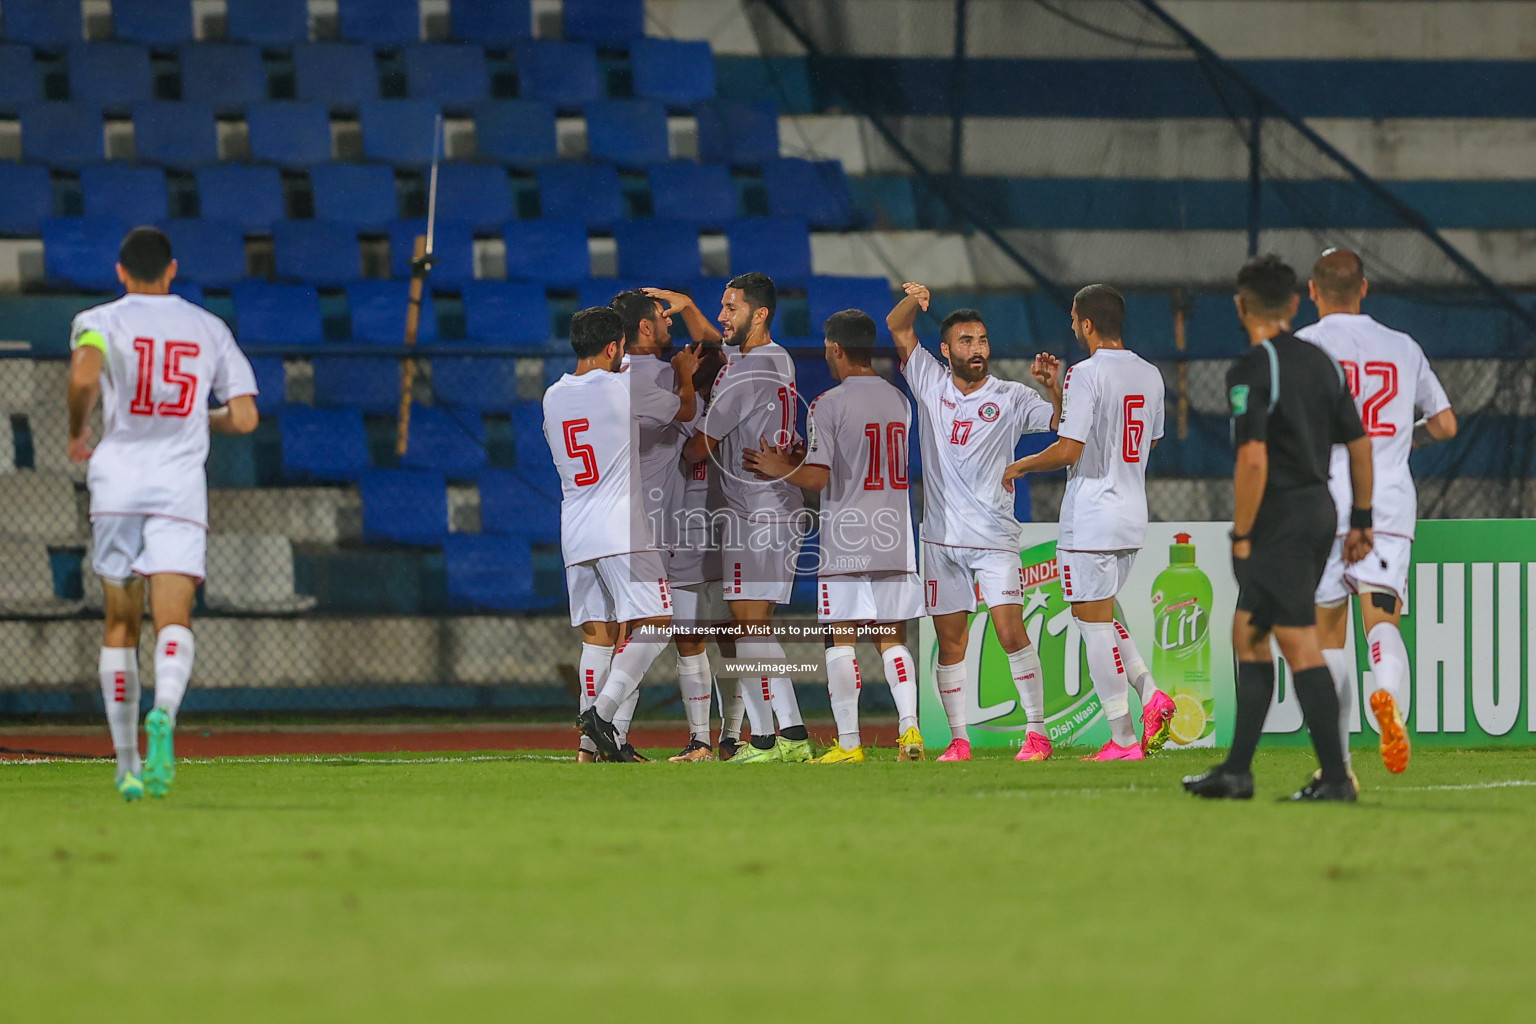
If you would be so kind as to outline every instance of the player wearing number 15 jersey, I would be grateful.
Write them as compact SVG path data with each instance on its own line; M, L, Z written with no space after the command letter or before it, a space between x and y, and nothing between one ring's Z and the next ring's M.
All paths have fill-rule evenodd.
M90 460L87 476L93 536L92 565L103 583L106 627L98 672L117 759L117 786L125 799L166 795L174 775L173 725L191 675L194 651L191 617L196 588L204 579L207 523L206 464L210 429L233 434L250 433L257 423L255 374L221 319L168 291L178 269L167 237L155 228L136 228L123 240L116 269L127 295L79 313L73 322L68 400L71 460ZM140 692L137 656L147 577L155 625L155 707L144 719L150 745L141 773L136 729ZM89 447L89 413L100 395L105 432L94 452ZM228 403L210 411L209 395Z
M1125 306L1121 295L1102 283L1078 291L1071 310L1073 332L1090 356L1069 368L1058 389L1051 373L1048 386L1061 411L1057 441L1043 451L1014 462L1005 473L1006 484L1028 473L1068 468L1068 480L1062 502L1057 550L1063 595L1070 604L1086 650L1090 675L1111 729L1111 739L1092 760L1139 760L1164 744L1175 703L1156 686L1127 629L1115 617L1114 603L1144 542L1148 517L1144 480L1148 457L1164 430L1164 386L1160 371L1125 347L1122 340ZM1129 688L1136 687L1143 707L1143 730L1139 743L1129 711Z
M1347 565L1342 553L1352 502L1347 449L1334 446L1329 466L1329 488L1338 513L1336 538L1316 594L1320 639L1340 700L1340 731L1347 764L1349 730L1357 694L1344 651L1350 595L1363 597L1361 610L1376 688L1369 700L1381 731L1381 757L1392 772L1404 771L1411 753L1402 720L1408 711L1409 663L1398 625L1407 604L1407 583L1417 511L1416 489L1409 468L1410 448L1455 436L1457 423L1449 401L1420 346L1410 336L1384 326L1360 311L1368 288L1359 256L1347 250L1329 249L1316 262L1308 289L1321 319L1294 333L1328 352L1340 364L1371 444L1374 490L1372 497L1375 547L1361 562Z

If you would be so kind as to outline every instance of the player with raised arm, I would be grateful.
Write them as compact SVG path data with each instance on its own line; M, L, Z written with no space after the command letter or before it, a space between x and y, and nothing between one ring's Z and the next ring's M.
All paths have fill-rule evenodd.
M1038 656L1022 624L1023 576L1019 553L1020 526L1013 514L1013 500L1001 483L1022 434L1050 430L1056 409L1026 384L998 379L989 374L990 348L985 323L973 309L955 310L942 321L940 346L947 368L920 345L913 326L919 311L929 309L930 291L923 285L909 282L903 285L905 296L886 317L918 408L922 461L925 468L923 533L925 601L938 637L937 686L954 739L938 761L968 761L971 757L967 729L967 689L974 690L978 681L968 679L965 664L970 614L975 611L978 585L1026 713L1026 735L1015 760L1040 761L1050 758L1053 749L1045 730L1043 677ZM1037 358L1034 370L1037 378L1045 374L1045 363Z
M1084 641L1091 678L1111 730L1111 739L1088 761L1139 760L1163 746L1176 705L1156 684L1124 625L1115 618L1115 600L1126 581L1145 538L1148 517L1145 489L1146 460L1164 432L1164 385L1160 371L1123 345L1124 298L1106 284L1084 287L1075 296L1071 312L1072 330L1090 356L1070 367L1058 384L1054 365L1049 367L1046 384L1059 413L1058 440L1042 451L1013 462L1004 473L1005 488L1028 473L1069 470L1060 515L1058 551L1063 592ZM1138 740L1127 697L1134 685L1143 706L1142 732Z
M672 358L688 396L631 388L620 373L624 336L620 315L608 306L579 311L572 319L570 335L578 366L548 388L543 399L544 431L562 482L561 541L572 621L583 633L580 673L582 709L576 724L605 760L628 760L613 723L619 708L630 698L654 659L667 647L671 600L662 555L654 546L646 517L637 456L638 430L672 422L691 395L691 372L696 366L696 355L682 351ZM628 625L628 635L619 643L620 624Z
M93 537L92 566L104 584L105 638L99 657L99 678L117 761L116 787L126 800L166 795L174 779L174 727L192 672L195 647L190 621L197 589L205 576L209 432L248 434L258 425L254 371L220 318L168 291L178 269L167 235L149 226L131 230L122 242L116 272L127 293L122 298L78 313L72 325L68 392L69 458L90 463L87 476ZM140 764L137 730L140 684L137 659L146 578L155 630L155 704L144 720L149 749ZM103 438L92 451L88 418L99 396L103 409ZM210 411L209 394L226 403Z
M795 368L789 353L771 340L770 330L777 303L776 287L766 274L750 273L731 278L723 294L719 321L725 343L742 353L719 373L699 432L686 444L684 455L691 463L710 459L710 472L720 474L725 513L721 518L722 534L723 592L734 624L746 631L760 631L770 627L775 605L790 602L795 567L803 536L804 499L799 488L783 480L763 480L742 469L744 449L758 445L763 437L791 448L798 443ZM765 675L742 678L741 688L752 733L751 743L732 756L731 763L811 760L812 752L791 682L788 678ZM779 640L758 634L736 639L739 659L780 660L785 656ZM780 730L776 738L772 722L776 716Z
M831 624L832 636L825 653L829 693L839 739L816 763L864 762L858 718L861 675L854 650L859 630L871 625L890 625L894 630L874 637L899 715L898 761L925 759L919 727L915 663L905 641L905 623L922 615L922 584L916 570L907 468L911 407L899 390L875 373L872 364L877 326L866 313L850 309L833 314L824 325L826 359L838 384L813 401L808 414L807 449L803 458L779 444L745 450L744 468L825 494L820 511L820 564L818 568L818 622Z
M1452 438L1457 432L1457 416L1420 346L1411 336L1388 328L1360 310L1368 289L1360 257L1348 249L1327 249L1314 265L1309 291L1320 320L1294 333L1326 350L1342 367L1372 447L1374 548L1361 562L1346 564L1343 553L1352 501L1347 448L1336 446L1330 455L1329 488L1338 513L1336 538L1316 594L1319 639L1340 700L1340 734L1349 764L1348 740L1356 690L1344 650L1351 595L1359 595L1375 690L1368 700L1379 725L1381 758L1390 772L1401 773L1409 764L1410 746L1405 724L1410 688L1409 659L1400 631L1400 618L1407 609L1408 577L1417 513L1417 494L1408 463L1411 448Z

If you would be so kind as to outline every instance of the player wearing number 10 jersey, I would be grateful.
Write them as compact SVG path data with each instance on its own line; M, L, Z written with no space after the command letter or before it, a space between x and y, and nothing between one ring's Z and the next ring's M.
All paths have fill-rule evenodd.
M117 759L117 787L125 799L166 795L174 775L173 725L191 675L194 650L191 616L197 587L204 579L207 523L206 464L210 429L235 434L252 432L257 423L255 374L221 319L168 291L178 269L167 237L155 228L136 228L122 241L116 273L128 293L119 299L84 311L73 320L68 398L71 460L91 460L87 476L93 536L92 565L104 584L106 636L99 658L99 676ZM155 707L144 719L150 743L141 774L136 727L140 693L137 657L147 577L155 626ZM105 432L94 452L89 447L89 414L100 394ZM210 411L210 393L228 404Z

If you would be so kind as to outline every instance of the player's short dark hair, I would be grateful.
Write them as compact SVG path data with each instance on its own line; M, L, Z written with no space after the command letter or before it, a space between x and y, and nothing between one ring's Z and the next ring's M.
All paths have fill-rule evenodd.
M658 300L638 289L629 289L621 292L614 296L610 303L610 307L617 312L621 320L626 347L632 346L638 342L639 328L641 322L649 320L659 315L661 307Z
M130 278L138 282L149 283L157 282L165 273L173 259L172 247L168 236L160 229L150 226L141 226L133 229L126 235L120 246L118 260Z
M1358 254L1342 248L1329 248L1322 253L1312 269L1312 281L1321 297L1337 304L1348 304L1360 298L1360 290L1365 278L1363 264Z
M974 322L985 324L982 316L977 310L967 307L957 309L948 314L941 323L940 341L947 341L951 329L958 324Z
M1268 253L1251 257L1242 265L1237 276L1237 287L1251 308L1258 312L1271 313L1287 311L1292 298L1297 295L1297 276L1294 270L1276 254Z
M750 272L735 276L728 281L727 287L740 290L748 303L749 311L754 313L759 308L766 308L768 312L765 327L771 326L776 311L777 291L773 280L766 274L759 272Z
M874 320L867 314L858 309L846 309L835 313L826 320L823 327L826 338L841 347L853 363L863 366L871 365L876 341L877 331Z
M602 306L581 310L573 316L570 327L570 338L572 347L578 358L588 358L601 354L607 345L617 342L622 343L624 336L623 325L619 313L610 307Z
M1104 284L1093 284L1080 289L1074 297L1073 306L1079 319L1091 321L1098 336L1110 341L1119 340L1122 336L1125 314L1124 298L1113 288Z

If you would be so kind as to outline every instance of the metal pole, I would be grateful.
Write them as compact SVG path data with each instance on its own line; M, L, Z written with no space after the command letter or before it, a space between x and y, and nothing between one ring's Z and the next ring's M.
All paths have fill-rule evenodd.
M1248 199L1247 222L1248 246L1247 251L1250 257L1258 253L1259 237L1262 215L1262 171L1261 146L1263 117L1261 104L1256 101L1251 119L1248 146L1249 152Z
M967 0L955 0L953 57L951 77L951 119L950 174L958 189L963 171L963 126L966 103L965 77L966 63L966 26Z

